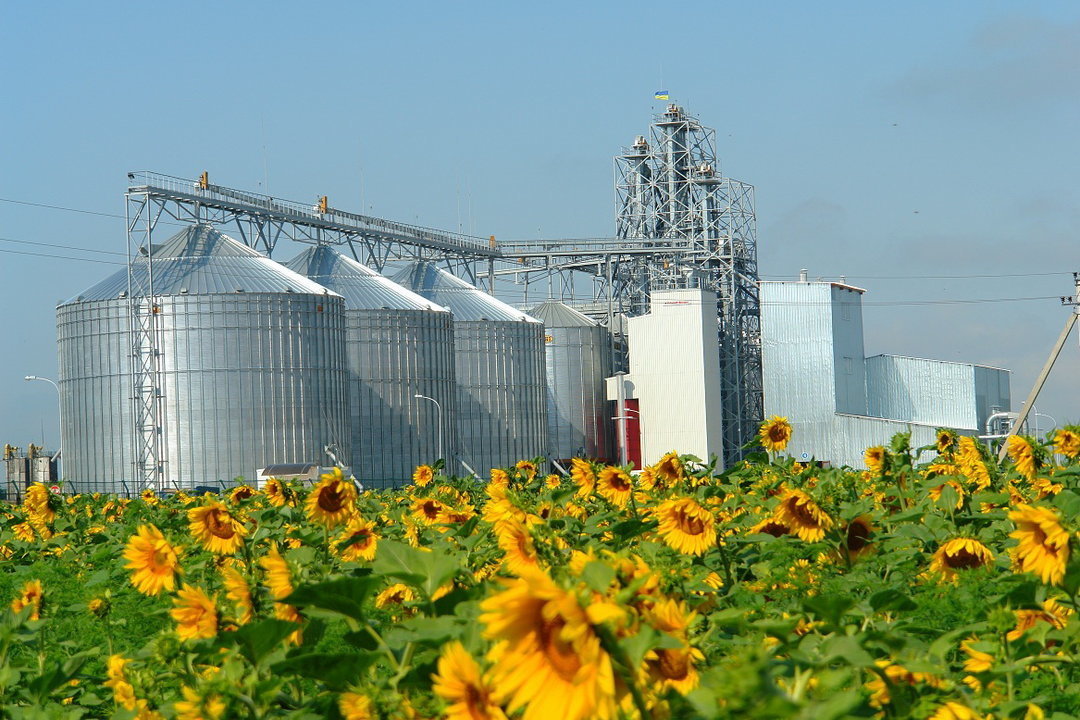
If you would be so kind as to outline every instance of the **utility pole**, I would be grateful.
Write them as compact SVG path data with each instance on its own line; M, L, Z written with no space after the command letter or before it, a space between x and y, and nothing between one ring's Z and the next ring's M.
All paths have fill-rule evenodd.
M998 461L1002 460L1007 452L1009 437L1016 434L1026 421L1028 416L1033 410L1035 402L1072 330L1080 313L1080 273L1073 272L1074 286L1074 296L1061 297L1061 305L1073 307L1064 327L1043 368L1036 380L1015 423L1010 430L1009 435L1004 438L998 452Z

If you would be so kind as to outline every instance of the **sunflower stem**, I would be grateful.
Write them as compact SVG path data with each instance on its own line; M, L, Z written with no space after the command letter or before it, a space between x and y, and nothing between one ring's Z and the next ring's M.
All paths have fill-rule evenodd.
M650 715L643 696L635 681L633 670L625 651L618 643L614 636L608 628L598 625L593 627L604 648L613 659L613 665L630 691L634 704L642 720L651 716Z
M399 662L391 649L382 637L369 623L365 623L364 628L373 638L387 656L396 674L400 669Z

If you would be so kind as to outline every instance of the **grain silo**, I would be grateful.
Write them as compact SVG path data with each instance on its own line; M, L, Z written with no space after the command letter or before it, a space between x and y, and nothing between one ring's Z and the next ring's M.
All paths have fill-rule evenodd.
M458 388L457 411L457 435L459 456L465 466L485 478L492 467L506 467L520 460L547 454L546 389L542 323L515 309L428 262L416 262L407 266L394 276L395 280L437 304L451 308L454 322L456 375Z
M340 296L287 269L207 225L193 225L153 249L152 261L138 257L130 268L132 295L145 296L149 269L152 264L159 385L164 409L160 452L164 489L217 485L241 477L254 482L257 469L267 465L305 462L326 463L325 445L335 445L346 458L349 451L345 398L344 302ZM77 490L129 493L142 489L135 468L131 357L133 344L129 319L129 272L126 267L57 308L60 388L67 421L63 441L67 477Z
M329 247L316 245L290 261L285 266L342 295L345 302L345 325L353 472L367 487L390 487L408 482L416 465L431 462L440 457L453 458L456 387L454 371L454 332L450 311L385 278L369 268Z
M581 313L560 302L548 301L530 310L529 314L544 323L547 383L547 402L549 450L553 459L568 460L575 457L611 459L612 409L605 393L605 379L611 372L611 336L605 328Z

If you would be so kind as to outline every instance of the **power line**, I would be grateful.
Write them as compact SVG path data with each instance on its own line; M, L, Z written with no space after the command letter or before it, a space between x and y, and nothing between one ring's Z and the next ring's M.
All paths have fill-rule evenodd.
M86 210L67 207L19 200L6 198L0 198L0 202L4 202L21 205L35 207L73 212L83 214L114 218L125 219L123 215Z
M57 244L34 241L22 240L4 237L0 237L0 242L6 242L31 245L64 249L69 249L83 252L87 252L111 255L126 256L123 252L102 250Z
M77 257L66 255L52 254L6 249L0 249L0 253L49 258L71 260L101 264L107 264L117 266L121 266L127 264L122 262L89 258Z
M892 280L951 280L974 279L999 279L1021 277L1042 277L1071 275L1071 272L1058 271L1054 272L991 274L947 275L874 275L852 274L844 276L846 280L857 279ZM773 278L785 280L796 279L798 276L788 275L760 275L761 278Z

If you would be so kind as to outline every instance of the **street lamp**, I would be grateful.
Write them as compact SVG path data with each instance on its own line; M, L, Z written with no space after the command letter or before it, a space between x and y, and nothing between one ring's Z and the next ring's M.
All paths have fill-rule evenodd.
M414 398L428 400L434 403L438 409L439 416L438 437L438 453L440 458L443 458L443 413L441 404L433 398L422 394L414 394Z
M58 404L58 412L59 438L58 442L57 453L61 458L61 463L63 463L62 452L63 409L61 396L59 387L57 383L51 379L34 375L29 375L24 377L24 381L39 381L46 382L52 385L57 392ZM60 477L63 478L62 472Z

